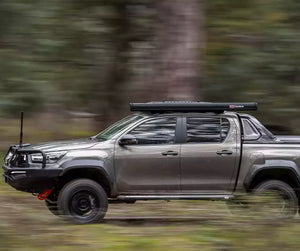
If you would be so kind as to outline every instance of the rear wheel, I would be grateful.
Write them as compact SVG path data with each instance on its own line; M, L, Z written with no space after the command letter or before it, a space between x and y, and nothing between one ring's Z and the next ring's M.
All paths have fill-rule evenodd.
M86 179L78 179L70 182L66 184L60 192L58 198L58 207L61 214L70 219L78 223L84 224L98 222L103 219L106 213L108 206L108 202L106 193L102 187L99 184L92 180Z
M259 210L263 210L266 212L270 212L270 214L275 214L272 216L285 218L288 217L293 217L297 213L298 205L298 198L295 192L291 186L286 183L282 181L276 180L269 180L259 184L254 190L254 194L259 196L263 195L264 197L263 202L259 203L260 207Z

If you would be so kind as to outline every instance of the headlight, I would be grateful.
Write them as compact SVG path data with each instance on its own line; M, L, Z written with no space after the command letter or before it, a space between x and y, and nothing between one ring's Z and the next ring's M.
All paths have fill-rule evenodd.
M64 156L67 152L68 151L59 151L57 152L50 152L46 153L46 163L51 164L55 163ZM42 154L32 154L31 156L32 162L36 162L41 163L43 159Z
M11 151L6 155L5 159L5 163L8 164L8 163L11 158L13 154Z
M67 152L65 151L61 151L57 152L50 152L46 154L46 162L51 164L54 163L55 163L64 156Z

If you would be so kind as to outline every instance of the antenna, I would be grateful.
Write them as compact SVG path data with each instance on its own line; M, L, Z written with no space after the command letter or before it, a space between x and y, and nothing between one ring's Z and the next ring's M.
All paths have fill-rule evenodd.
M19 147L22 147L23 141L23 111L21 111L21 121L20 134L20 138Z

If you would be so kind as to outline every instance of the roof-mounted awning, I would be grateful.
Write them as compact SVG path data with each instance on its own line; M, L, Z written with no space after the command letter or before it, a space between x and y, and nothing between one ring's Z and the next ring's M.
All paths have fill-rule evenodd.
M257 111L257 103L253 102L249 103L220 103L198 102L174 101L166 101L162 102L158 102L138 103L130 103L130 111L137 111L157 113L172 112L210 112L221 113L225 111Z

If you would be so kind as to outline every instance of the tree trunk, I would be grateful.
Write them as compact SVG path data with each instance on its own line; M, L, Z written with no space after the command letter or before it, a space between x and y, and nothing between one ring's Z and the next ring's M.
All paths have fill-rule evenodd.
M204 28L204 2L201 0L191 0L187 1L179 0L157 0L157 5L158 22L157 33L155 39L156 55L154 61L154 76L149 84L151 92L151 96L152 100L197 100L201 99L201 79L202 63L203 59L202 55L205 47Z

